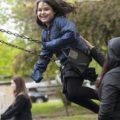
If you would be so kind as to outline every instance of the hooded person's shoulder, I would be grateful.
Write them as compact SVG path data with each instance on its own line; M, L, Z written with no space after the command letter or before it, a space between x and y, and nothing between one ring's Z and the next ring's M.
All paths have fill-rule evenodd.
M113 84L117 82L120 81L120 66L117 67L112 69L105 74L103 80L105 83ZM120 82L119 82L119 83L120 83Z

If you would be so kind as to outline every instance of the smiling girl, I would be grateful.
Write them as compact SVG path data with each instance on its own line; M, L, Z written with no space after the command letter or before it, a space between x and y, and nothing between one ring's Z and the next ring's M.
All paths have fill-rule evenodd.
M99 106L90 99L98 99L98 97L96 91L90 88L86 87L82 87L83 82L86 75L83 76L83 73L79 74L75 70L70 62L67 57L71 49L77 49L78 51L82 51L83 53L87 55L91 58L90 53L90 49L82 39L78 33L75 24L71 21L69 21L66 17L67 14L72 12L76 9L74 7L62 0L38 0L36 6L37 4L36 13L37 17L37 21L38 25L43 29L41 36L42 36L42 41L43 47L41 51L39 60L36 63L33 70L32 77L35 82L39 82L43 79L42 75L44 71L45 72L48 65L54 53L59 60L60 60L61 66L61 78L63 85L63 92L69 100L77 104L87 108L96 113L98 113ZM78 64L77 67L81 68L84 67L80 64Z

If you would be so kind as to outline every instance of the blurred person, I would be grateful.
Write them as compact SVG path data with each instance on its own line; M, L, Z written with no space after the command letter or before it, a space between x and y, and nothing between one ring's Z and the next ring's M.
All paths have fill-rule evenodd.
M15 118L12 120L32 120L31 108L32 106L30 98L29 98L25 84L25 82L23 78L18 76L14 76L11 81L11 86L13 90L14 99L16 99L13 102L8 108L1 116L1 120L7 120L11 118Z
M98 117L99 120L120 120L120 37L118 37L111 39L108 43L108 47L107 58L104 65L102 75L100 80L98 92L100 99L100 107Z

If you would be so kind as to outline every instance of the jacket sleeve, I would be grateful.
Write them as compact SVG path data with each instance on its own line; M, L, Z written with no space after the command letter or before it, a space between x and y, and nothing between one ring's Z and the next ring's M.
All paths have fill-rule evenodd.
M9 119L13 117L22 110L23 110L24 107L26 103L26 98L22 95L18 96L17 97L15 103L8 108L1 116L1 120L4 120Z
M95 47L94 46L91 50L91 55L95 60L101 67L104 65L105 59L105 55L101 52Z
M101 101L100 106L98 117L99 120L113 120L113 117L114 109L116 105L118 99L117 96L119 96L119 92L118 92L116 87L112 84L110 83L105 84L107 83L102 84L104 83L102 83L100 87L100 92L101 90L100 97ZM108 75L104 77L105 80L112 79L111 77L110 79L110 75L108 78Z
M67 45L72 43L74 40L76 35L76 31L75 24L70 21L69 22L66 18L62 17L60 19L56 20L56 25L58 28L60 32L60 33L59 37L50 41L46 42L45 46L46 46L47 49L51 50L63 48Z
M31 76L34 81L36 82L40 82L41 81L43 77L42 78L42 73L46 70L47 66L50 61L50 60L52 57L53 53L49 51L44 48L43 48L40 54L40 57L34 66L33 73L32 71L32 76Z

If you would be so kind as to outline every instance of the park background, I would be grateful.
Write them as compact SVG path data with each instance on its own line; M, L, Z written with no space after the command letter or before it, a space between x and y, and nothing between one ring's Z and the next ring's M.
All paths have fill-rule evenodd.
M32 39L41 41L40 36L41 31L36 23L35 6L35 0L1 0L0 3L0 41L4 41L0 43L0 82L1 80L0 90L2 96L2 91L9 92L4 100L0 99L1 108L8 106L12 100L12 93L9 82L10 82L12 76L17 75L23 76L25 78L30 78L31 73L34 65L38 58L37 54L40 54L41 44L39 43L33 42L26 38L30 37ZM107 47L107 43L111 38L120 36L120 28L119 30L120 22L120 0L80 0L76 1L72 0L66 0L77 7L75 12L66 16L71 20L75 22L78 29L81 35L90 42L94 45L101 51L106 55ZM70 112L70 116L75 113L79 115L74 118L67 117L65 120L75 120L79 119L81 115L86 116L81 119L85 120L90 119L89 114L93 116L97 119L97 116L89 111L83 108L76 106L74 107L78 110L71 110L74 105L70 109L73 113ZM44 74L44 80L42 81L47 81L54 80L59 73L59 69L55 63L51 62L48 67L46 72ZM49 106L53 103L45 103L49 105L46 108L43 103L34 103L33 106L33 112L35 116L41 116L45 117L45 113L49 113L48 115L49 119L47 120L54 119L50 117L51 113L47 112L43 110L44 108L52 110ZM93 60L90 66L95 67L98 74L100 74L101 70L100 66ZM12 47L9 45L12 44L19 46L24 49L31 51L36 54L31 54L31 52L27 52L18 48ZM53 104L57 106L51 106L54 108L62 106L63 108L59 111L64 111L64 105L58 102ZM58 118L64 116L64 112L58 114ZM56 108L55 111L53 109L53 113L56 114ZM18 36L22 34L22 37ZM27 37L23 37L24 34ZM65 118L59 118L63 120Z

